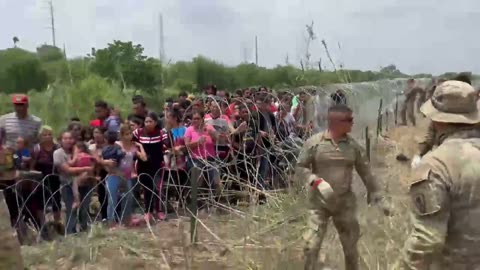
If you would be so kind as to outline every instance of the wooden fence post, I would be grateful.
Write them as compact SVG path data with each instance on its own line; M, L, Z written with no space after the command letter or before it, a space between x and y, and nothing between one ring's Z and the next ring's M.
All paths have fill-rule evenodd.
M369 129L367 125L365 128L365 148L368 159L370 162L370 144Z
M385 113L385 129L388 133L389 123L389 110L387 109Z
M398 108L398 94L396 94L395 101L394 119L394 123L396 127L397 124Z
M191 243L194 244L198 241L197 227L198 205L197 206L198 200L198 183L202 173L201 172L200 168L196 167L193 167L190 171L191 193L191 200L190 209L191 213L190 226L190 231Z
M383 103L383 99L380 99L379 107L378 111L377 122L377 131L376 133L377 137L378 137L382 130L382 113Z

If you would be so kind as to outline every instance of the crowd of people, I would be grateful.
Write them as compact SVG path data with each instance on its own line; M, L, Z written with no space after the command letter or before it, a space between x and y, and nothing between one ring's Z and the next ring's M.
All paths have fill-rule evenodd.
M144 98L137 95L132 98L131 114L122 115L116 105L100 100L94 104L95 119L83 124L78 118L69 119L63 131L54 130L28 111L28 96L19 94L12 96L13 112L0 117L1 142L0 155L0 182L10 214L11 225L22 233L24 221L32 221L41 232L48 219L53 219L53 223L62 234L72 234L86 230L91 222L104 221L113 229L123 226L137 226L145 222L164 220L172 208L169 200L175 197L184 208L190 202L191 168L197 168L202 171L199 186L198 207L207 210L219 200L216 192L228 183L228 188L235 190L248 187L260 192L259 201L264 203L265 197L261 191L288 184L283 176L288 166L294 159L302 142L312 134L314 127L313 111L311 99L314 92L304 91L294 94L287 92L274 93L265 87L240 89L231 95L210 84L198 97L182 92L176 99L168 98L160 114L149 109ZM92 218L90 208L92 197L98 198L100 208L96 218ZM340 90L331 95L333 103L345 103L345 96ZM133 215L137 208L144 216Z

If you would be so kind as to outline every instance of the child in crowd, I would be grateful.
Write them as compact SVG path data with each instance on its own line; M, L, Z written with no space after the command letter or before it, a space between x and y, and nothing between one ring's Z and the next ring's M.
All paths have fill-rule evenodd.
M27 143L25 139L22 137L18 137L16 143L16 149L17 149L15 153L16 155L14 157L16 161L15 164L17 168L18 169L22 170L26 170L30 168L29 163L30 165L31 157L30 150L26 147Z
M132 131L134 131L141 127L142 127L143 123L143 121L137 117L133 117L129 120L129 124Z
M85 143L80 141L75 144L74 153L72 158L69 162L69 166L76 167L89 167L94 165L94 157L89 153L88 147ZM85 184L89 183L89 181L92 181L96 178L91 174L84 173L74 178L72 185L72 188L74 199L72 206L75 209L79 207L80 203L80 199L79 186Z
M122 175L122 173L119 169L122 160L125 156L125 151L124 153L121 147L121 146L116 143L118 137L118 133L114 131L107 131L106 134L107 145L103 148L102 152L102 156L103 160L111 160L115 161L116 165L115 167L106 167L107 171L109 174L113 174Z
M110 108L110 113L109 117L105 120L105 127L107 128L107 132L108 131L116 132L118 139L118 134L120 130L121 123L120 112L117 108L112 108L114 107Z

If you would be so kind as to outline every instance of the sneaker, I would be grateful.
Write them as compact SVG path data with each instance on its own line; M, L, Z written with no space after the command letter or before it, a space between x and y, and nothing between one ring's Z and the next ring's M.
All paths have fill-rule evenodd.
M145 223L145 219L140 216L141 217L137 216L136 217L132 217L129 223L130 226L134 227L139 226L144 223Z
M162 212L158 212L157 215L157 219L161 221L164 221L166 218L166 214Z

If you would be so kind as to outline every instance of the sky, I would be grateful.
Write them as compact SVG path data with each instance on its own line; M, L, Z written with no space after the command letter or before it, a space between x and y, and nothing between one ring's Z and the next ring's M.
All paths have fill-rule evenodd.
M53 0L57 47L65 46L68 57L84 56L94 47L99 49L116 39L142 44L148 56L159 57L159 13L163 14L165 57L170 61L188 60L198 55L203 55L228 65L235 65L244 61L255 62L255 36L258 36L258 65L270 67L286 63L287 54L290 63L298 66L306 51L306 25L314 22L313 29L317 37L310 45L311 63L316 67L320 58L325 68L332 69L333 65L328 58L320 40L325 40L335 65L353 69L375 70L393 63L404 73L429 73L438 74L449 71L470 71L480 73L480 60L477 56L480 40L475 27L480 25L480 0L266 0ZM44 43L52 44L49 0L0 0L0 49L13 47L12 37L17 36L20 40L18 47L31 50Z

